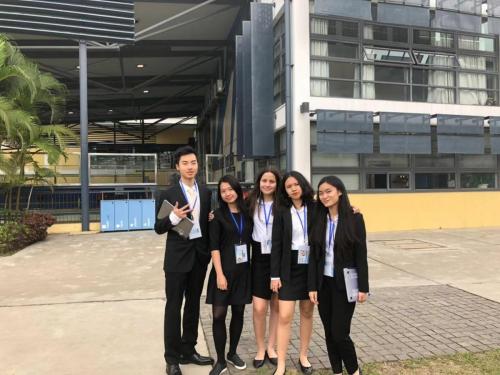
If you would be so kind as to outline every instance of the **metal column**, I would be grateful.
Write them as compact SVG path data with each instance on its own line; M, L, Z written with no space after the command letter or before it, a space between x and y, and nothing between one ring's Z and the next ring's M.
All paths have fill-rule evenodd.
M85 41L79 41L79 60L80 100L80 138L81 158L80 162L81 196L82 231L89 231L89 179L88 156L88 105L87 74L87 46Z
M292 107L292 64L291 33L291 6L290 4L291 0L285 0L284 6L285 28L285 87L286 85L285 93L286 113L285 111L286 131L286 170L290 172L293 168L293 130Z

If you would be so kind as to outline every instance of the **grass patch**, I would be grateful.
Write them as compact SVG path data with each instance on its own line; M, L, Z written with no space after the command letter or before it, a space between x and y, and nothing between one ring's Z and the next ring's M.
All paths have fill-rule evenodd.
M372 363L363 366L363 374L366 375L459 375L500 375L500 349L479 353L467 353L419 359L394 362Z

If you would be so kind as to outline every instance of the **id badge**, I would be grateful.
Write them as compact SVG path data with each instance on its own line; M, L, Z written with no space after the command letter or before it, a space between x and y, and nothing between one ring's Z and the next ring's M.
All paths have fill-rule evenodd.
M300 264L308 264L309 258L310 249L309 245L300 245L298 249L298 254L297 263Z
M271 239L265 239L265 240L261 242L261 253L264 254L271 254L272 243Z
M235 255L236 263L239 264L243 263L248 262L247 245L245 244L241 244L239 245L235 245Z
M202 237L201 227L200 226L199 222L195 222L190 232L189 237L190 240L196 239Z

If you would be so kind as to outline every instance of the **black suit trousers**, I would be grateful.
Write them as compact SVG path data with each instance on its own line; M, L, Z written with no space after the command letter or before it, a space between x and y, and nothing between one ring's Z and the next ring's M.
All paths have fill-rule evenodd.
M200 300L208 264L207 258L197 253L195 259L191 272L165 272L165 281L166 301L164 319L164 333L165 359L168 364L179 364L180 355L190 355L194 353L198 335L198 324L200 312ZM182 319L182 335L181 332L181 310L184 296L185 301Z
M353 374L358 368L357 356L354 345L350 337L350 333L351 323L356 304L347 301L347 295L345 290L340 290L336 284L334 278L330 277L324 276L322 286L318 294L318 309L324 328L328 354L332 369L334 374L342 373L342 364L343 362L348 373Z

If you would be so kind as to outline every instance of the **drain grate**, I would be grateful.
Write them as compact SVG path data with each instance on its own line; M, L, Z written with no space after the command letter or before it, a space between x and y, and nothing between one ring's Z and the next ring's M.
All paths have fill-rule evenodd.
M447 247L439 244L438 244L420 240L414 239L397 239L393 240L372 240L368 242L379 244L383 246L387 246L392 248L406 250L416 250L439 249L443 249Z

